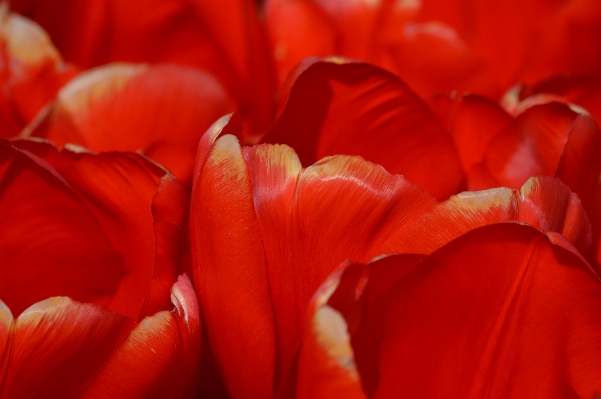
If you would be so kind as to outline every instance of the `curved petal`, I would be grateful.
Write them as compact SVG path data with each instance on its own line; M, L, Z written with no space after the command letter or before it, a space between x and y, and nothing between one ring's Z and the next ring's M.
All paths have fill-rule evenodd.
M252 184L254 203L266 258L267 274L274 311L280 360L284 371L288 368L301 337L305 311L312 294L319 285L342 260L349 259L365 261L390 250L390 243L404 224L431 208L436 203L431 196L399 176L390 175L379 166L368 163L356 157L341 156L326 158L303 170L294 151L285 146L261 145L242 149Z
M340 64L333 61L314 61L310 66L300 65L304 70L292 85L289 92L281 95L286 102L276 120L262 140L263 143L286 144L294 148L303 164L309 165L326 156L338 154L359 155L369 161L383 165L390 173L401 173L409 180L442 199L457 191L463 179L458 157L451 139L426 105L397 77L371 65L344 61Z
M200 358L201 327L198 303L189 279L184 274L173 286L172 293L173 311L163 311L142 320L130 333L120 346L114 351L98 373L86 388L82 398L103 398L112 397L135 398L190 398L196 393Z
M126 270L123 258L113 245L96 216L78 196L71 185L53 168L35 155L12 146L8 141L0 140L0 229L2 236L0 243L0 265L2 276L0 280L0 295L16 315L34 303L52 296L67 295L78 300L106 304L115 292Z
M293 70L295 66L305 58L311 56L323 57L337 54L337 33L335 27L325 14L317 5L310 1L299 1L277 0L268 2L266 8L266 24L273 51L273 57L276 65L280 86L284 83L289 73Z
M478 53L474 52L464 40L458 36L453 28L438 21L429 21L421 23L411 22L399 29L400 37L388 44L386 54L391 64L390 70L405 80L415 92L422 96L428 97L438 93L456 90L460 92L474 92L486 95L491 98L498 98L502 93L502 88L488 66L487 62Z
M113 246L124 256L128 273L123 279L108 308L126 315L135 320L164 307L168 303L170 284L165 283L165 277L177 275L180 271L180 255L173 252L181 249L185 224L183 217L187 208L184 188L169 175L137 154L125 153L106 153L98 155L83 154L71 165L59 168L60 172L97 217ZM165 206L165 201L169 201L170 206Z
M0 396L4 398L78 398L89 382L133 327L133 322L125 317L90 304L81 304L64 297L56 297L38 303L25 310L11 326L10 341L10 351L5 356L3 383L0 389Z
M264 254L261 239L261 234L253 206L253 200L249 177L239 144L233 136L226 135L212 143L230 118L225 118L203 136L200 144L192 196L190 222L191 248L195 288L201 304L211 346L230 393L233 397L248 398L273 398L274 376L275 342L271 299L269 295Z
M103 0L63 0L59 8L53 0L11 0L11 8L37 22L47 31L61 53L67 60L87 68L94 67L116 61L159 63L172 63L206 70L220 81L238 104L240 111L251 120L252 130L265 129L271 120L273 87L269 55L262 34L254 2L250 0L228 0L217 3L204 0L156 0L109 3Z
M98 151L138 151L158 160L171 170L185 183L190 182L195 147L202 134L216 119L233 110L233 105L223 87L210 75L203 71L171 65L155 66L114 64L83 73L60 91L57 100L48 111L25 130L27 135L46 137L61 146L67 143L74 143Z
M359 328L354 334L351 341L364 389L370 397L379 398L399 396L430 398L446 396L469 398L521 398L542 396L548 398L591 397L601 389L601 369L597 360L601 349L601 283L589 266L572 253L550 243L547 237L530 227L514 224L499 224L478 229L457 239L425 259L420 265L391 286L367 311Z
M487 98L482 96L471 94L462 95L454 93L450 95L442 94L436 96L429 101L429 105L439 118L452 137L458 152L463 169L469 172L471 168L483 161L490 141L513 121L510 115L501 108L498 104Z
M7 138L17 135L24 126L31 121L47 102L53 99L59 89L76 74L76 68L66 65L57 50L53 46L47 34L36 24L31 21L16 14L9 13L7 5L3 4L0 8L0 42L2 46L0 53L0 59L2 63L0 69L0 82L3 92L0 102L0 137Z
M529 179L520 190L500 188L477 192L465 192L452 197L405 226L398 236L396 242L396 252L429 254L471 230L488 225L508 221L516 221L529 224L544 233L556 232L561 234L582 253L588 253L592 242L591 225L579 199L567 186L557 179L546 177L535 177Z

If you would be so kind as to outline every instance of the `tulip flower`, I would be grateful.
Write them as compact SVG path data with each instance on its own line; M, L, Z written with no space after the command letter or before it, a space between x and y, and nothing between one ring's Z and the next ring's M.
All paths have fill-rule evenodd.
M591 116L559 103L541 104L513 117L498 104L479 95L439 95L425 102L397 77L371 65L340 59L308 59L299 66L283 89L276 120L260 141L264 143L288 144L296 150L303 164L308 165L325 156L337 154L359 155L372 162L382 165L391 173L401 173L409 180L435 195L440 201L466 188L475 190L503 186L519 189L531 176L543 175L559 178L578 194L588 209L592 201L601 166L601 159L595 155L601 150L601 133Z
M367 264L346 264L322 285L313 298L306 319L304 340L300 350L296 398L326 397L369 398L410 397L435 398L443 396L469 398L521 398L530 397L563 398L569 397L592 398L601 391L601 368L598 361L601 348L601 284L598 277L572 247L557 244L554 238L528 226L511 223L503 223L478 228L451 241L427 256L403 254L383 258Z
M265 4L266 23L280 80L299 62L307 56L343 55L373 63L397 74L422 96L428 97L442 91L454 90L475 92L497 99L508 89L517 83L533 84L560 74L584 75L597 73L601 67L601 7L596 0L575 0L560 2L528 0L519 3L519 11L513 1L450 0L394 1L390 0L378 1L267 0Z
M27 140L0 141L0 202L2 206L0 254L3 277L0 287L0 342L5 360L1 370L3 383L0 392L1 397L37 398L114 397L189 397L195 393L200 345L200 319L197 301L191 283L185 275L179 277L183 243L182 230L185 226L186 194L181 184L157 165L138 155L129 153L108 153L96 155L76 147L59 151L48 142Z
M264 144L252 147L241 147L237 137L242 137L242 127L235 117L226 117L215 124L200 141L194 177L190 222L193 275L214 356L223 374L227 388L233 397L248 398L289 397L294 380L303 333L304 317L311 295L331 272L345 259L363 262L384 254L407 252L422 256L429 252L420 248L439 240L441 246L475 228L505 221L527 222L553 237L556 244L589 251L591 243L591 227L579 199L561 181L543 177L533 180L519 192L509 189L492 190L479 196L451 197L450 202L438 205L434 198L398 175L390 175L380 167L356 157L342 156L327 157L303 169L299 157L289 146Z
M134 0L123 2L64 0L58 4L53 0L10 0L10 6L12 10L40 24L48 34L66 60L84 69L114 62L149 63L170 63L204 70L218 79L238 105L238 109L248 122L248 130L252 132L265 129L272 120L274 87L267 45L262 33L254 2L250 0L230 0L217 2L210 0Z
M25 125L31 121L47 102L53 98L58 90L62 86L76 74L76 68L64 62L46 34L38 25L16 14L8 12L6 4L2 3L0 7L0 44L2 49L0 53L0 83L3 94L0 98L0 138L9 138L17 135Z
M184 183L189 184L195 156L195 148L202 134L215 120L234 109L234 105L225 90L214 77L200 70L170 65L111 64L83 72L60 90L56 99L23 131L22 136L42 137L50 140L61 147L68 143L80 145L95 151L137 151L162 163Z

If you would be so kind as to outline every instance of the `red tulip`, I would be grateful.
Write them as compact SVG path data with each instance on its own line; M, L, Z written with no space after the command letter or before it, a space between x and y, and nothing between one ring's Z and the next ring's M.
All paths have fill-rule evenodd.
M475 92L496 98L519 81L531 84L562 73L581 74L597 73L601 66L601 7L596 0L573 0L564 2L529 0L523 2L466 0L378 1L268 0L265 5L266 23L281 82L293 66L307 56L343 55L367 61L396 73L421 95L428 97L441 91L457 90Z
M217 123L213 129L208 131L200 142L194 179L190 221L193 276L212 348L231 396L242 398L266 398L273 396L292 364L302 333L303 316L312 293L343 258L367 260L382 253L390 252L400 227L437 203L430 195L398 176L390 175L379 166L368 163L357 157L339 156L324 159L304 169L293 150L285 146L262 145L242 148L232 133L240 134L241 126L226 118Z
M228 117L219 122L204 135L199 146L193 186L190 224L194 281L206 321L209 341L232 397L289 397L294 382L304 315L311 295L321 282L346 258L362 263L379 255L402 252L425 255L477 227L508 221L528 223L547 233L554 243L574 250L591 251L591 227L578 197L558 180L543 177L531 180L521 190L499 189L456 196L437 206L434 199L399 176L390 175L381 168L355 157L341 156L327 157L303 169L296 153L286 146L264 145L241 147L235 136L241 137L241 126L237 120Z
M101 0L62 0L58 3L54 0L10 0L11 9L39 23L47 32L65 59L83 68L89 68L117 61L141 63L173 63L205 70L218 79L238 105L241 113L249 122L250 132L265 129L271 121L273 89L271 63L256 13L254 0L229 0L217 2L210 0L134 0L116 2Z
M77 71L74 67L65 63L58 52L53 46L45 32L36 24L18 15L8 12L6 5L2 4L0 8L0 83L3 94L0 98L0 138L9 138L17 135L26 124L30 122L46 103L54 97L59 88L75 75Z
M166 166L184 183L190 183L196 146L202 134L215 120L234 109L232 102L222 86L210 75L202 71L173 65L151 66L127 64L111 64L84 72L60 90L57 97L37 119L25 129L24 135L47 138L62 147L67 143L73 143L97 151L137 151L157 160Z
M24 140L0 142L0 204L3 211L0 228L4 235L0 247L1 268L3 275L0 291L1 300L0 345L4 354L0 395L7 398L104 397L188 397L195 392L200 344L200 319L195 295L187 276L177 277L180 272L186 207L185 189L171 175L139 155L122 153L93 154L83 151L64 150L60 153L48 142Z
M305 334L299 357L297 388L297 398L329 397L372 398L406 397L519 398L534 397L557 398L591 398L601 391L601 368L598 361L601 349L601 285L598 277L573 249L556 244L553 236L546 236L531 227L515 224L497 224L476 229L452 241L427 256L402 254L381 259L366 265L352 264L332 275L313 298L305 325Z

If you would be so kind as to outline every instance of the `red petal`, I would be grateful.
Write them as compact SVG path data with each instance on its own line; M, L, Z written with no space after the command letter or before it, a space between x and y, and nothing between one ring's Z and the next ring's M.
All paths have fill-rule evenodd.
M289 93L282 94L286 102L279 116L262 141L266 143L287 144L294 148L303 164L309 165L326 156L338 154L359 155L372 162L382 165L391 173L402 173L410 181L419 185L439 198L445 198L459 189L463 176L453 143L428 107L398 78L378 68L363 63L338 63L321 61L300 68L306 68L292 85Z
M5 234L0 244L0 254L3 278L0 282L0 295L16 315L35 302L55 295L67 295L79 300L105 304L115 292L125 270L123 259L113 246L95 215L75 193L70 185L52 168L42 160L12 146L4 140L0 145L0 207L3 211L0 220L0 230Z
M514 120L496 103L485 97L471 94L465 95L457 95L456 93L450 96L446 95L435 96L430 102L431 107L452 137L458 152L463 169L467 171L483 161L486 151L491 140Z
M546 237L531 228L514 224L502 224L478 229L454 241L424 260L420 266L402 278L373 304L352 340L355 358L366 391L373 398L406 397L435 398L446 396L469 398L512 398L543 397L547 398L592 397L595 391L601 390L601 371L598 360L601 348L601 285L586 263L562 248L550 244Z
M8 138L17 135L24 126L31 121L42 107L54 97L61 86L75 75L75 68L66 65L46 34L38 25L18 15L9 13L5 5L0 10L0 42L2 46L0 53L0 59L2 63L0 70L0 81L3 91L0 103L0 119L2 123L0 130L0 137Z
M500 185L515 188L519 187L531 176L541 175L554 176L569 135L575 114L566 106L556 103L535 106L517 117L509 126L491 141L485 158L486 167Z
M336 46L337 33L332 23L324 12L314 2L281 0L269 1L266 10L266 23L273 50L273 56L277 67L278 77L280 85L285 81L288 75L298 63L308 56L314 56L323 57L338 53Z
M228 119L224 119L204 136L200 146L192 198L190 224L192 257L195 286L201 303L211 345L231 395L240 398L272 398L274 389L274 375L275 341L272 308L268 290L265 260L261 239L261 233L255 214L249 177L239 144L233 136L225 135L212 146L212 142Z
M182 276L172 289L172 301L176 308L173 312L162 311L141 321L131 332L94 377L93 381L87 386L82 398L103 398L112 397L135 398L190 398L196 393L200 355L201 330L200 317L197 300L190 282L186 276Z
M58 8L53 0L11 0L11 7L42 25L66 59L87 68L117 61L159 63L171 63L205 69L218 78L237 102L244 115L251 117L254 130L267 128L272 116L272 97L273 85L269 55L262 36L254 2L247 0L229 0L217 3L203 0L156 0L109 3L103 0L91 0L84 2L77 0L64 0Z
M69 142L84 146L95 151L140 151L166 165L184 182L190 182L194 156L194 150L201 135L216 119L233 109L228 96L219 83L205 72L176 66L157 66L151 67L116 64L91 71L81 75L61 90L57 101L47 115L28 127L28 134L48 138L61 146Z
M93 212L114 246L124 256L128 273L122 280L118 290L109 305L110 310L117 311L136 320L168 305L169 289L174 280L166 281L178 274L181 268L179 251L182 247L182 231L185 227L183 217L187 207L184 188L163 171L137 154L106 153L97 155L81 154L78 160L67 166L58 168L60 172ZM171 221L174 226L165 226L166 221Z
M457 35L454 29L438 21L422 23L408 23L402 29L398 29L400 34L396 41L389 44L387 50L392 65L389 69L405 80L415 92L422 96L427 97L443 92L455 90L462 92L475 92L487 95L492 98L498 98L502 93L502 89L488 67L487 63L467 45L465 41Z
M0 396L7 398L58 398L78 397L92 378L122 341L133 326L132 321L125 317L93 305L76 303L67 298L52 298L36 304L23 312L11 326L11 341L10 351L5 354L5 364L2 377L3 383L0 389Z
M341 156L324 159L303 171L295 153L289 147L262 145L243 149L252 184L254 204L261 231L262 242L266 257L268 281L273 304L282 370L287 370L301 337L305 310L312 294L319 285L340 262L346 259L366 260L390 250L398 230L408 221L435 205L433 198L401 177L389 175L379 166L368 163L356 157Z
M592 206L593 198L595 194L596 185L601 169L601 159L598 152L601 151L601 133L597 125L591 116L580 114L574 119L564 151L559 163L555 176L559 178L572 189L571 190L578 194L587 210Z
M347 324L342 315L335 309L326 303L338 283L330 278L327 283L322 286L309 309L309 315L302 345L297 384L297 398L340 397L356 399L368 399L361 387L361 381L354 360L354 356L350 341L350 336L347 330ZM331 288L328 293L324 288Z
M479 227L507 221L517 221L530 224L544 233L551 232L561 233L570 243L584 253L590 248L592 239L591 226L579 199L559 180L546 177L530 178L519 191L506 188L500 188L477 192L466 192L452 197L413 221L404 228L396 238L395 252L428 254L466 233Z

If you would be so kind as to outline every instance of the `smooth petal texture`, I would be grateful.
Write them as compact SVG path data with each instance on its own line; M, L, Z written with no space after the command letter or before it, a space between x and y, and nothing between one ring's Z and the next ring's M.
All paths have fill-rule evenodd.
M367 259L392 249L397 232L405 223L434 206L436 202L431 196L399 176L388 175L382 168L354 157L342 156L325 159L304 170L294 151L286 146L261 145L241 148L234 136L222 134L236 131L229 116L216 123L201 140L192 198L191 223L193 270L213 349L223 371L231 395L243 397L261 394L271 396L287 373L301 338L305 311L313 291L343 259Z
M566 104L550 103L532 107L516 117L513 122L493 138L490 142L482 164L468 171L468 186L474 189L482 189L497 186L516 188L523 184L530 176L542 175L559 177L581 198L587 210L592 200L596 180L601 168L601 160L596 155L601 147L601 132L589 115L574 112Z
M2 236L0 243L0 268L2 277L0 281L0 296L17 316L30 305L52 296L67 295L78 300L102 304L106 304L115 293L121 280L126 272L126 265L122 256L115 248L95 215L78 196L69 183L44 161L28 152L20 150L3 139L0 143L0 207L2 215L0 219L0 229ZM37 142L35 146L46 145Z
M60 91L57 100L46 113L25 129L25 135L38 136L53 140L59 147L71 142L98 151L137 151L160 161L185 183L190 183L194 156L194 149L203 132L218 118L234 109L234 105L222 86L210 75L205 72L171 65L155 66L115 64L92 70L80 75Z
M438 21L429 21L421 23L408 23L398 30L397 37L387 45L385 55L390 65L388 69L404 79L415 92L422 96L427 97L443 92L453 91L483 93L492 98L497 98L503 92L493 73L489 69L485 60L472 50L464 40L458 36L454 29Z
M89 382L133 327L133 322L127 318L94 305L77 303L67 298L57 297L40 302L27 309L10 326L10 348L4 354L2 367L3 383L0 389L0 398L78 398Z
M173 311L163 311L142 320L131 332L94 377L93 381L87 386L82 398L103 398L112 397L135 398L189 398L196 392L200 354L201 330L199 308L193 288L188 278L184 274L172 288Z
M50 143L28 140L13 140L13 144L48 160L92 213L109 239L111 245L124 257L126 273L121 279L118 289L107 306L111 310L124 314L136 321L146 316L171 307L169 291L176 277L181 272L182 250L185 246L186 216L188 209L188 202L184 187L172 176L142 156L130 153L106 153L97 155L80 149L76 152L66 149L60 152Z
M469 44L472 50L485 60L489 69L496 75L499 82L506 89L521 81L531 84L561 73L578 74L597 73L601 64L600 37L601 5L594 0L547 1L543 0L524 1L519 4L519 12L516 12L515 4L510 1L492 1L462 0L441 2L436 0L422 0L421 21L442 21L453 27Z
M47 102L53 99L59 89L76 74L76 69L66 64L52 44L46 33L36 24L31 21L16 14L9 13L7 7L4 3L0 8L0 42L2 46L0 53L0 84L3 94L0 100L0 138L9 138L17 135L24 126L31 121Z
M483 161L490 141L513 121L513 118L496 103L485 97L472 94L461 95L455 92L450 95L442 94L433 97L429 102L430 107L436 114L446 129L452 137L458 152L463 170L467 171Z
M166 0L136 1L112 3L101 0L91 0L82 3L78 0L63 0L59 6L52 0L10 0L11 8L37 22L46 30L61 53L68 60L86 68L93 67L117 61L159 63L173 63L206 70L220 81L235 100L244 117L249 119L252 132L266 129L272 117L272 107L273 85L271 68L266 41L262 36L254 2L250 0L228 0L218 3L202 0Z
M429 254L471 230L488 225L508 221L527 223L544 233L557 231L582 253L587 253L592 244L592 232L589 220L579 198L565 185L557 179L542 176L529 179L520 190L505 188L498 188L477 192L464 192L452 197L436 206L430 211L408 224L400 233L396 240L397 252Z
M295 149L303 165L309 165L326 156L338 154L359 155L369 161L382 165L391 173L403 174L408 180L430 192L440 199L446 198L459 189L463 179L458 157L451 139L426 105L399 79L383 70L363 63L309 60L298 68L303 71L282 95L283 100L278 117L263 139L262 143L273 143L286 144Z
M335 27L326 14L313 2L307 1L276 0L269 2L266 8L266 25L272 44L273 56L277 69L279 84L281 85L285 82L288 75L300 61L309 56L325 57L336 54L338 36Z
M125 257L128 274L122 278L119 288L109 305L109 309L125 314L136 321L147 314L154 313L168 303L170 285L165 284L164 277L177 275L181 267L178 256L171 252L181 249L185 225L182 216L186 211L185 189L170 176L143 158L135 154L108 153L97 155L85 155L69 168L60 168L59 171L78 193L94 213L111 240L112 245ZM170 200L173 207L153 203L156 198L159 202ZM177 225L164 225L164 219L169 220ZM174 254L163 257L163 250ZM174 233L174 227L180 230Z
M447 395L466 398L517 398L534 397L557 398L590 398L601 389L601 369L598 360L601 349L601 284L588 265L572 253L550 243L547 237L531 227L514 224L499 224L478 229L459 238L423 260L421 264L392 285L367 308L359 328L353 332L351 342L365 391L373 398L385 398L398 396L436 398ZM347 291L347 296L355 296L353 291ZM406 255L398 255L400 263Z
M297 380L297 399L323 397L341 397L357 399L367 398L362 389L359 375L355 363L346 321L340 313L325 303L317 303L309 308L313 315L308 322L310 330L304 334L301 350L301 355ZM323 302L327 302L328 294Z
M539 83L531 87L523 86L518 94L517 102L522 108L533 102L542 103L553 101L559 101L576 104L587 110L595 119L597 124L601 123L601 79L593 77L563 77L559 76Z
M231 395L240 398L273 398L274 381L275 340L272 307L268 289L265 260L258 223L254 211L252 193L248 173L239 144L233 136L225 135L213 145L213 141L226 125L228 119L223 119L203 136L200 144L192 196L190 221L191 243L194 282L201 305L212 349Z
M301 337L305 311L313 292L335 267L344 259L368 259L388 251L395 236L402 226L413 218L431 208L435 202L429 195L400 177L390 175L381 168L355 157L342 156L326 158L303 170L295 154L290 148L282 146L257 146L243 149L253 188L253 197L267 263L267 273L275 318L281 366L284 371L288 368Z

